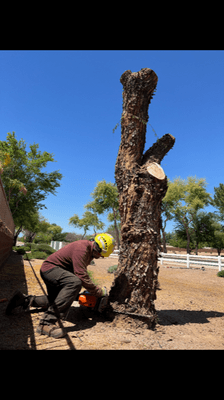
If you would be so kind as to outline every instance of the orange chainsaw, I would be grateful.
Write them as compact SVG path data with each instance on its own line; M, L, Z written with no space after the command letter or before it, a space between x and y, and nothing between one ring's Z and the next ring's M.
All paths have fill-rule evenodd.
M102 297L98 298L92 295L87 291L82 292L79 296L78 299L80 305L83 306L84 306L93 311L102 313L103 311L106 307L108 303L108 296L107 291L105 286L104 288L106 292L106 295Z

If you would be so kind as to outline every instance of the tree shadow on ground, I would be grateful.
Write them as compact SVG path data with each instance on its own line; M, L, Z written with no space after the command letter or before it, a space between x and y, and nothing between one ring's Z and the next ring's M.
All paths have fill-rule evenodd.
M31 317L28 313L20 312L20 307L15 310L11 315L7 316L4 314L9 300L12 296L15 290L20 290L22 293L27 294L27 287L23 260L22 256L15 252L12 253L7 261L0 269L0 297L3 302L0 302L0 349L10 349L14 350L18 349L36 349L33 326ZM28 342L28 337L30 341L30 345Z
M212 318L223 317L224 313L222 313L214 311L206 311L200 310L196 311L192 310L184 310L178 309L180 310L163 310L157 311L158 320L158 324L163 325L184 325L190 323L195 323L202 324L211 322L207 319Z

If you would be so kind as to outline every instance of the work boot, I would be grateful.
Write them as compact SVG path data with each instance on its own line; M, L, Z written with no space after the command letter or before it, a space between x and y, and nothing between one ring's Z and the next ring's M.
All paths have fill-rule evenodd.
M33 296L29 296L22 293L18 290L16 290L13 295L11 299L10 299L5 311L6 315L10 315L13 309L14 309L17 307L22 306L24 310L28 310L27 309L30 305L33 299Z
M56 339L64 337L66 334L66 332L64 330L57 326L52 324L51 325L47 325L39 324L36 331L40 334L42 335L46 335L50 337L56 338Z

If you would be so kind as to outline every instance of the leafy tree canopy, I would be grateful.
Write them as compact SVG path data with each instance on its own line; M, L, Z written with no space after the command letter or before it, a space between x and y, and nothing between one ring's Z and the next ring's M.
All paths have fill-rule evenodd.
M90 228L92 226L94 230L95 235L96 234L96 230L102 230L104 227L104 223L99 220L97 215L89 211L86 211L81 219L79 217L77 214L73 214L75 215L69 219L69 224L75 226L73 227L84 229L83 239L86 234L86 233Z
M222 220L224 220L224 184L220 183L219 186L214 188L214 193L215 191L213 202L213 206L218 209L219 213L219 218Z
M56 194L56 188L60 186L60 181L62 177L58 170L50 173L43 172L43 168L47 166L48 162L55 162L53 154L39 151L39 145L35 143L29 146L30 151L26 151L26 144L23 139L17 140L14 132L7 134L6 140L0 142L0 161L1 177L9 204L13 217L15 225L21 227L29 229L30 222L30 215L35 213L39 210L45 208L44 201L49 193Z

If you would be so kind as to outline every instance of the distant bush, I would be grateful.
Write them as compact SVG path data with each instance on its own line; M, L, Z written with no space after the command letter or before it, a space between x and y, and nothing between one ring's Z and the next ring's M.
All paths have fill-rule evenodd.
M220 271L217 273L218 278L219 277L224 277L224 270Z
M114 265L114 266L109 267L107 271L109 273L114 273L117 269L118 265Z
M31 249L31 243L26 243L22 246L25 250L26 251L30 251Z
M25 254L25 250L23 246L14 246L13 249L14 250L19 254L23 254L21 255Z
M41 252L43 251L34 250L36 251L33 251L30 253L33 259L46 259L48 256L46 252Z
M35 246L35 250L42 251L43 251L49 255L54 253L57 251L55 250L50 246L46 244L36 244ZM33 247L32 248L33 250Z
M14 245L13 250L17 251L17 253L22 254L22 255L26 253L24 252L29 252L31 249L31 244L29 243L30 244L26 244L22 246L15 246Z
M23 247L23 249L27 252L28 251L29 252L30 251L30 247L26 245L26 246Z
M32 243L31 244L31 252L33 250L37 250L38 248L38 244Z
M25 260L29 259L27 260L32 260L30 259L34 258L32 254L33 253L26 253L25 255L24 253L23 259Z

